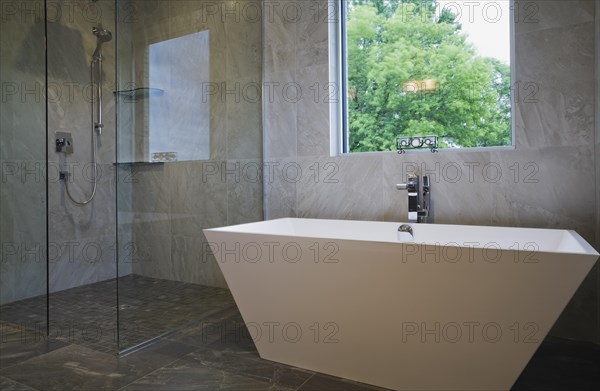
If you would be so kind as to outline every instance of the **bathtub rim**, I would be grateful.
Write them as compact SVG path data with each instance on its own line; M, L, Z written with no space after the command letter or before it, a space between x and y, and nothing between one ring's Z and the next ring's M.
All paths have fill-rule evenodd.
M309 239L316 239L332 241L355 241L359 242L392 244L426 246L449 246L452 242L443 243L435 242L406 242L383 240L366 239L335 237L324 235L319 236L285 232L259 232L250 228L271 223L287 221L291 222L296 221L329 222L341 222L345 224L358 223L377 223L393 225L398 225L407 224L412 225L416 223L364 220L326 219L310 218L284 217L282 218L239 224L231 225L220 227L203 229L203 232L228 232L238 234L248 234L269 237L295 237ZM526 231L545 232L558 232L570 235L577 244L581 247L581 251L568 251L557 249L540 249L535 252L544 253L569 254L576 255L586 255L600 257L600 253L591 245L578 233L574 230L564 229L540 228L493 226L457 224L421 224L425 226L429 225L444 228L452 229L458 227L465 227L472 230L478 229L491 231L492 230L516 230L525 233ZM526 251L521 249L501 248L502 251ZM480 250L484 246L471 246ZM459 245L458 247L468 247Z

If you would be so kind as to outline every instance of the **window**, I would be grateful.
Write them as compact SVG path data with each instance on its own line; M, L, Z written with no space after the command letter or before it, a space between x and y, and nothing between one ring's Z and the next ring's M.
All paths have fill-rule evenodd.
M341 0L341 27L337 33L342 43L340 48L341 78L344 94L342 121L343 134L341 140L343 152L397 151L399 143L409 148L428 140L435 141L439 149L456 148L511 146L513 138L511 71L512 45L511 1L393 0Z

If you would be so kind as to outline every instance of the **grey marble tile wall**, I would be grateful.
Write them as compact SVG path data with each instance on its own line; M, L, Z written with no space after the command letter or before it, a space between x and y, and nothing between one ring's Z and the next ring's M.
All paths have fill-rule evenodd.
M283 14L286 1L282 1L273 18L264 22L264 51L265 81L282 84L297 83L310 98L296 103L282 93L264 99L264 163L277 168L264 178L266 218L304 217L399 221L405 219L407 206L394 186L414 170L432 175L432 202L435 221L439 223L495 225L573 229L600 249L598 210L600 163L595 125L598 119L595 107L595 0L569 1L533 1L537 10L535 22L515 24L516 81L535 81L540 87L536 103L518 102L516 109L516 149L441 152L437 154L416 152L400 156L394 153L358 154L329 157L329 107L324 99L314 99L310 86L322 86L329 82L327 45L328 29L325 0L300 2L289 0L290 4L301 4L303 12L299 19ZM551 332L557 336L600 343L600 267L596 264ZM290 167L301 175L292 173Z
M44 294L46 290L46 224L45 213L46 209L45 184L42 178L45 161L20 160L0 160L3 170L3 177L0 192L0 239L1 243L0 278L0 305L23 299ZM45 138L45 132L41 131L40 137ZM21 174L26 171L30 173L26 177Z
M50 88L48 99L48 159L55 175L49 178L48 193L49 203L48 207L50 251L49 256L49 283L51 292L58 291L115 277L116 231L115 183L116 179L114 164L116 143L115 102L113 92L115 88L115 1L101 0L95 3L85 0L78 0L69 4L71 12L67 12L66 5L59 2L48 5L48 81ZM92 32L92 27L101 27L112 31L113 39L103 45L103 134L98 136L96 153L99 170L97 192L92 202L83 207L75 205L67 197L63 181L58 180L56 171L67 170L71 173L69 187L76 200L85 200L91 193L93 172L91 151L92 135L91 109L93 94L90 76L90 62L96 46L96 38ZM56 131L69 132L73 135L74 153L66 156L55 152L54 145ZM127 264L120 267L120 275L128 274Z
M4 172L8 174L2 184L2 242L11 244L2 265L2 303L42 294L46 292L46 213L48 208L50 289L56 291L115 277L114 250L115 245L114 222L114 176L112 162L114 158L114 101L111 94L114 84L114 56L108 43L105 50L104 85L105 132L98 142L98 158L100 173L98 192L93 202L84 208L77 207L68 200L62 183L58 178L58 171L68 169L73 175L72 191L80 200L91 191L90 173L91 167L91 92L89 63L97 41L91 31L92 27L101 25L114 31L112 2L104 0L91 5L86 1L71 2L67 13L63 3L49 3L46 10L43 2L3 2L2 29L2 86L16 85L14 93L3 95L1 120L2 138L0 145ZM73 133L75 153L67 158L56 153L53 148L56 130ZM48 32L48 169L46 173L46 112L44 40L44 19L46 15ZM39 248L38 259L32 264L30 248ZM46 178L48 182L48 204L46 209ZM16 257L22 258L20 262L15 262Z
M0 102L0 305L46 293L46 273L45 252L46 246L45 149L45 103L43 94L45 81L43 1L28 2L30 13L22 13L15 2L1 0L0 5L2 12L0 23L0 83L1 87Z
M595 14L596 28L595 41L596 39L595 52L596 65L595 68L596 92L595 98L596 110L596 136L595 151L596 173L596 244L597 242L596 248L600 248L600 200L600 174L600 0L596 0ZM597 289L598 295L600 295L600 268L598 268ZM600 299L597 300L600 304Z
M184 161L162 164L133 165L129 167L132 183L118 196L126 201L119 203L120 236L130 235L134 248L129 258L134 274L220 287L227 286L214 257L210 253L201 229L263 220L263 185L259 173L262 162L262 103L260 97L262 78L262 23L254 12L261 9L261 1L161 1L130 2L136 11L136 19L126 27L131 30L131 53L133 65L130 84L143 87L148 78L147 48L149 44L208 30L210 39L210 79L205 81L212 92L206 96L210 104L210 159L202 161ZM147 107L143 101L135 102L135 118L129 122L131 137L142 150L136 150L135 155L143 160L147 128ZM120 126L120 133L127 132L127 126ZM186 61L185 53L181 53L181 61Z
M131 263L134 274L157 278L221 287L227 286L201 229L263 220L262 182L259 172L262 163L260 159L177 162L161 165L131 166L133 182L132 189L132 204L119 208L120 229L131 234L135 248L127 262Z

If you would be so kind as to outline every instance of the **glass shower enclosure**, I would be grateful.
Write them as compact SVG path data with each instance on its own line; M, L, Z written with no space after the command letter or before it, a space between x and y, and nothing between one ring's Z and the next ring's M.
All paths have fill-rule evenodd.
M78 344L106 352L128 353L178 329L235 306L219 268L201 231L205 228L262 220L262 109L261 100L262 68L262 27L259 19L233 15L230 10L250 4L260 13L262 1L229 2L225 1L145 1L103 0L11 2L2 0L0 60L2 84L0 151L2 174L0 204L2 253L0 283L0 321L5 330L35 332L53 341Z

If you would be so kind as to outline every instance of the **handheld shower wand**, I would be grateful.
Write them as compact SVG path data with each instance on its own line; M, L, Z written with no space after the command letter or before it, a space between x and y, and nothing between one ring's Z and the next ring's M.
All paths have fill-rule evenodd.
M83 201L78 201L71 195L69 187L69 172L65 171L61 173L61 179L64 180L67 195L73 203L79 206L85 206L93 200L97 190L97 169L96 152L97 146L96 139L97 135L101 135L103 126L102 115L102 63L103 59L102 52L102 45L112 39L112 33L108 30L97 27L93 27L92 31L97 39L97 44L90 63L90 77L93 89L95 87L95 95L91 103L91 113L92 143L91 148L93 172L93 187L91 196Z
M91 83L96 86L96 95L94 100L96 104L92 111L93 112L94 124L93 123L94 130L98 132L98 135L101 135L103 126L102 115L102 60L103 62L102 53L102 45L112 39L112 33L105 29L94 27L92 30L93 34L97 37L97 46L92 56L91 69Z

